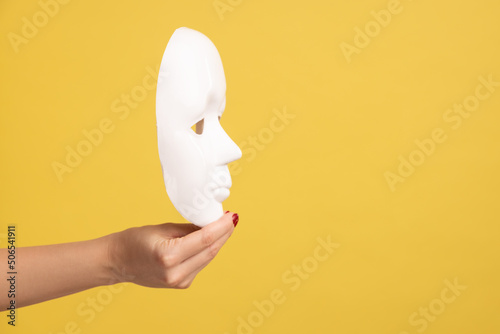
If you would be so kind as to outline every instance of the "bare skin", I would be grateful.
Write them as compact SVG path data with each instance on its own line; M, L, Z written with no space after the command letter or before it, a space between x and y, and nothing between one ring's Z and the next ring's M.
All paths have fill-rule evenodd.
M57 298L102 285L110 285L123 282L129 282L148 287L185 289L189 287L198 273L212 260L231 235L237 222L237 215L227 211L220 219L202 228L189 224L179 224L169 223L132 228L96 239L85 241L53 245L16 248L17 281L16 286L16 308L30 305ZM7 293L9 289L7 261L7 249L0 249L0 276L0 311L5 311L10 300Z

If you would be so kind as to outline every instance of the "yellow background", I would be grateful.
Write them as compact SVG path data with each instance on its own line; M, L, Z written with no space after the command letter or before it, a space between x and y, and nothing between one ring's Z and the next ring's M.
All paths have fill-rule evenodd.
M12 330L2 312L1 333L64 333L68 323L76 322L82 333L238 333L238 318L248 319L256 309L254 302L268 299L272 290L280 289L286 298L259 326L250 328L256 333L417 333L423 327L410 324L409 316L439 299L447 279L468 287L425 328L426 333L496 333L500 331L500 246L499 239L500 87L455 131L442 118L446 110L474 93L480 75L500 82L500 3L492 0L460 1L401 0L402 11L348 62L340 47L342 42L354 45L355 27L362 29L375 18L369 13L388 8L386 0L354 1L305 1L222 0L232 8L220 18L211 1L70 1L15 53L7 34L21 34L23 16L29 20L42 9L37 1L5 1L0 4L0 96L1 116L0 233L5 233L8 224L17 224L19 247L85 240L131 227L168 221L184 222L166 196L157 152L154 90L123 120L110 108L113 101L142 83L148 67L157 68L168 40L175 29L184 25L206 34L219 49L227 77L227 108L221 123L237 144L247 147L234 175L232 193L224 207L240 214L240 223L228 243L188 290L160 290L127 285L88 324L77 312L78 306L102 292L103 287L18 310L18 326ZM404 183L398 183L392 192L384 176L385 171L397 172L399 154L407 158L417 148L414 141L429 138L434 127L443 129L448 137ZM64 163L67 145L73 148L85 138L81 131L96 128L105 117L111 119L115 127L88 156L59 182L51 165L55 161ZM293 291L282 277L291 267L312 259L318 238L328 238L341 246ZM284 110L296 116L256 154L250 153L248 140L270 126L275 110Z

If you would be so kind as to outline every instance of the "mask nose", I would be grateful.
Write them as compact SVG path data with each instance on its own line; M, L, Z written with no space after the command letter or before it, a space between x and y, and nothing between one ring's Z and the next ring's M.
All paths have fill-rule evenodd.
M217 121L216 132L214 130L212 143L214 144L215 165L226 165L242 157L242 152L240 148L236 144L227 134L219 123Z

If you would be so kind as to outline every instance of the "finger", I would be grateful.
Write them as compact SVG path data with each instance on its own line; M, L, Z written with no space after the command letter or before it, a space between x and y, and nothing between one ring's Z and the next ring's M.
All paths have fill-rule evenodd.
M207 248L187 259L178 266L178 270L182 272L187 273L185 276L184 283L185 286L189 286L199 272L207 266L215 257L231 235L232 230L211 245L211 246Z
M187 273L195 271L199 269L200 270L214 258L232 234L232 231L230 231L224 235L208 247L205 248L199 252L181 262L179 265L180 269Z
M176 245L181 252L179 254L181 262L208 248L214 243L227 234L231 234L234 229L234 226L232 220L233 213L227 211L220 219L202 228L179 239Z

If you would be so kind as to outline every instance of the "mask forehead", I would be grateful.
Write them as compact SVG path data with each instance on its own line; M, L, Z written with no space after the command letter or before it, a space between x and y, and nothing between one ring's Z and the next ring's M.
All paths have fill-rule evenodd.
M222 106L225 98L226 87L225 76L220 56L214 44L204 35L196 31L186 28L179 28L174 33L169 41L161 63L158 82L157 99L157 106L161 111L158 120L160 126L183 129L188 128L211 112L219 112L219 110L213 110Z

